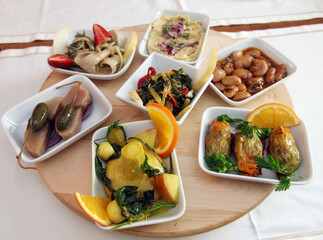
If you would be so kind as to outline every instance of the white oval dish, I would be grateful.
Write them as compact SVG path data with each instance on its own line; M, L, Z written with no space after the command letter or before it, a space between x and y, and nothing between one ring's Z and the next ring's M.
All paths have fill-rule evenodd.
M106 80L112 80L117 78L123 75L129 67L134 57L136 50L136 46L133 51L120 71L117 72L113 74L94 74L78 71L71 70L69 69L57 68L53 67L48 64L49 67L54 71L67 74L70 75L82 75L87 77L91 79ZM74 37L77 33L81 33L84 31L86 35L93 38L93 34L92 30L86 30L78 29L76 30L71 30L68 37L67 44L68 45L73 41ZM51 47L48 57L49 57L53 55L52 49ZM126 37L129 38L129 36Z
M254 47L258 48L266 54L266 55L279 64L286 64L287 73L288 75L286 77L279 81L262 90L248 98L244 100L240 101L234 101L225 96L211 81L210 86L215 93L223 100L227 103L234 106L240 106L266 93L274 88L278 86L282 83L290 79L294 76L297 71L297 66L289 59L282 53L280 52L263 40L258 38L248 38L237 42L227 47L223 48L218 51L218 60L225 58L230 55L234 51L239 50L243 50L250 47Z
M177 219L181 217L184 213L186 209L186 203L185 196L176 153L175 148L169 157L163 159L168 167L172 166L172 170L171 173L176 174L180 176L180 184L179 201L175 208L171 209L164 214L149 217L147 220L135 222L130 225L126 225L118 229L123 229L143 226L162 223L172 221ZM106 196L102 182L97 178L95 170L95 165L96 151L97 147L93 140L104 138L106 137L108 126L106 126L97 130L93 135L92 140L92 196L99 197L104 197ZM133 136L145 130L155 128L154 123L150 120L146 120L142 121L132 122L121 124L125 129L128 138ZM109 230L117 225L113 223L111 226L105 227L99 224L97 224L98 227L105 230Z
M210 170L206 164L204 159L205 155L205 140L209 130L209 123L215 119L220 115L226 114L231 118L237 118L245 120L251 112L252 110L224 107L212 107L205 110L202 117L199 142L198 158L199 164L202 170L208 174L219 177L233 179L238 180L258 182L264 183L279 184L279 179L278 181L275 173L266 169L262 169L262 175L256 177L244 176L233 172L228 174L224 173L218 173ZM311 156L310 145L307 133L306 127L303 121L301 119L301 124L296 126L291 127L291 132L295 140L301 156L301 164L299 168L295 173L303 178L296 178L292 179L291 184L307 184L311 181L313 173ZM232 132L235 133L236 129L231 125ZM234 154L231 154L232 159L235 161ZM265 156L267 159L267 151L265 151Z
M87 77L79 75L75 75L64 80L40 92L10 109L2 116L1 121L3 127L16 153L19 153L24 141L24 136L28 121L32 114L34 108L38 103L49 100L55 97L64 97L70 89L72 85L56 89L58 86L75 81L83 82L81 86L88 90L92 98L93 107L89 116L81 122L81 131L66 141L61 140L55 145L47 149L43 155L37 158L31 157L26 148L22 154L22 160L28 163L36 163L47 159L67 147L98 127L100 125L109 117L112 111L112 106L108 99L103 94ZM16 156L12 156L14 160Z
M205 34L203 40L203 44L201 48L200 52L196 60L195 61L187 62L189 64L194 64L199 60L201 59L205 47L207 36L209 31L210 25L210 19L208 15L201 13L188 11L172 10L161 10L156 13L156 14L152 22L162 16L167 15L174 15L179 14L184 15L188 15L190 19L194 20L198 20L202 22L202 28L205 29ZM142 56L147 57L150 55L148 51L147 44L148 39L152 28L152 24L150 24L147 29L144 36L140 43L138 51Z
M190 65L184 62L173 59L165 56L158 53L152 53L141 65L130 77L121 87L116 94L116 97L139 110L148 115L146 107L135 102L130 96L129 92L137 89L138 80L146 74L149 67L154 67L157 73L163 72L167 72L170 68L177 70L183 68L184 72L192 78L193 87L195 82L193 78L194 74L202 63L205 58L201 59L195 66ZM197 93L190 104L191 108L176 122L181 125L193 108L213 78L213 73Z

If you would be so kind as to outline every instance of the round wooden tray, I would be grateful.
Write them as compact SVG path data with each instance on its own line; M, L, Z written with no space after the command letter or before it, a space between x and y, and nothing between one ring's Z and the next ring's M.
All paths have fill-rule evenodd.
M178 220L166 223L122 230L120 232L136 236L160 238L188 236L212 230L227 224L241 217L259 205L274 189L275 185L224 179L208 175L201 170L198 163L198 142L201 118L204 111L208 108L214 106L229 106L218 97L211 89L207 88L205 92L188 117L179 128L179 139L176 148L185 194L187 206L185 214ZM64 150L47 160L36 164L38 170L41 176L55 196L70 209L86 219L90 220L82 211L74 200L73 193L77 191L83 194L91 195L91 144L92 132ZM109 81L92 80L96 85L110 101L113 106L112 114L101 127L111 124L118 119L122 119L121 123L136 121L146 119L133 109L116 98L115 94L122 85L140 65L144 59L136 52L133 62L125 74L118 79ZM280 86L242 107L252 109L262 104L270 102L278 102L293 107L286 85L282 84ZM237 41L217 32L210 30L205 52L213 48L220 49ZM41 87L42 90L64 79L69 76L56 72L52 72ZM135 30L138 35L138 46L146 30L147 24L125 29L126 31Z

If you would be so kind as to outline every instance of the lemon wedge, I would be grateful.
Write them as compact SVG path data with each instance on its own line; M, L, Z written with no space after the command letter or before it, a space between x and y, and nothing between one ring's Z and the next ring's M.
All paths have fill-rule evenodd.
M123 55L123 56L125 63L130 56L136 46L137 42L137 35L135 31L133 31L132 30L131 35L127 42L125 46L125 51Z
M210 77L213 73L215 69L217 61L218 54L216 49L213 48L205 57L199 65L199 67L197 71L195 73L192 78L193 88L195 91L199 91L201 88Z
M69 36L70 29L69 27L65 27L56 32L53 42L52 49L53 55L58 54L65 54L67 45L67 41Z
M135 90L130 92L129 93L131 97L137 104L142 105L143 105L143 101L142 100L136 91Z

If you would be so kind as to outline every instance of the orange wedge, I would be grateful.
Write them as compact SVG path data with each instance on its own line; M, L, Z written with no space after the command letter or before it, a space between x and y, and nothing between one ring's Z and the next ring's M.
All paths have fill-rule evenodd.
M108 226L112 224L112 223L108 218L108 216L106 210L108 205L111 200L110 198L104 197L95 197L79 194L81 193L76 192L75 191L74 196L78 204L85 213L92 219L98 223L104 226Z
M290 127L296 125L300 124L300 120L292 109L282 104L276 103L270 103L262 105L261 105L251 112L247 119L247 121L248 121L256 125L257 127L262 128L276 128L280 126Z
M170 110L164 106L160 104L156 103L148 103L146 106L148 113L154 124L157 130L158 142L154 149L157 154L163 158L169 156L174 149L177 143L178 137L178 125L174 116Z

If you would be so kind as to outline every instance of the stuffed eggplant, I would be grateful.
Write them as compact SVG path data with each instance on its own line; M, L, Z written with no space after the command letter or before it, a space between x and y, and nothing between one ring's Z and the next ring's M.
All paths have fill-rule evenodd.
M231 133L232 131L228 122L224 121L221 121L215 120L211 122L210 123L210 128L207 136L205 141L206 151L206 156L212 156L213 153L222 154L229 156L230 156L231 146Z
M234 141L234 145L233 149L239 170L244 174L248 176L257 176L261 174L261 169L256 163L255 157L253 156L258 156L262 157L263 155L263 146L257 134L254 131L252 139L246 136L240 131L239 131L235 134Z
M269 141L269 152L272 157L278 161L288 170L290 170L298 168L301 162L301 159L299 151L296 145L295 140L293 136L290 132L290 129L286 127L281 126L274 130L273 130L270 136Z

